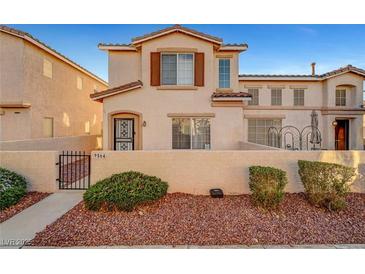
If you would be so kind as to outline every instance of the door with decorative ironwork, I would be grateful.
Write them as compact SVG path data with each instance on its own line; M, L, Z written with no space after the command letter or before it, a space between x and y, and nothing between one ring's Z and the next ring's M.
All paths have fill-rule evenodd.
M125 151L130 150L134 150L134 119L130 118L115 118L114 121L114 150Z

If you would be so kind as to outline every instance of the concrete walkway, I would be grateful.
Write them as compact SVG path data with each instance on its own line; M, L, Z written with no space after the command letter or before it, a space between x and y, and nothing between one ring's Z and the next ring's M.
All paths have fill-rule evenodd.
M55 193L26 209L4 222L0 224L0 248L20 248L28 241L35 237L36 233L42 231L47 225L51 224L81 201L82 197L83 191L69 191L63 192Z

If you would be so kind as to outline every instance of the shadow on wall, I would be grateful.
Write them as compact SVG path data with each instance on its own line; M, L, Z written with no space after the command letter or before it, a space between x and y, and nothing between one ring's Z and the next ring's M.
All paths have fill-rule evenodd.
M365 165L362 160L360 151L344 151L343 153L339 153L335 151L322 151L318 160L324 162L335 163L356 168L356 175L351 183L353 189L361 192L365 192Z

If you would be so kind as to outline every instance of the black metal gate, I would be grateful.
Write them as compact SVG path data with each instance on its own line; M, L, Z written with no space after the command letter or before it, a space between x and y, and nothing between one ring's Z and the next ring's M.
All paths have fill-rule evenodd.
M59 156L59 161L57 164L59 167L59 180L58 178L59 185L59 189L74 190L81 190L89 188L90 184L90 155L88 155L84 152L78 151L63 151Z

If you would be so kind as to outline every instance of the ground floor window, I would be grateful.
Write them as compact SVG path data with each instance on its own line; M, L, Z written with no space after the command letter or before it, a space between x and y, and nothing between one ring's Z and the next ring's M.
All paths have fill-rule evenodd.
M282 125L282 120L280 119L248 119L248 141L254 143L265 145L268 145L268 131L270 127L275 127L279 129Z
M172 118L172 149L210 149L211 144L210 141L210 119L204 118Z

